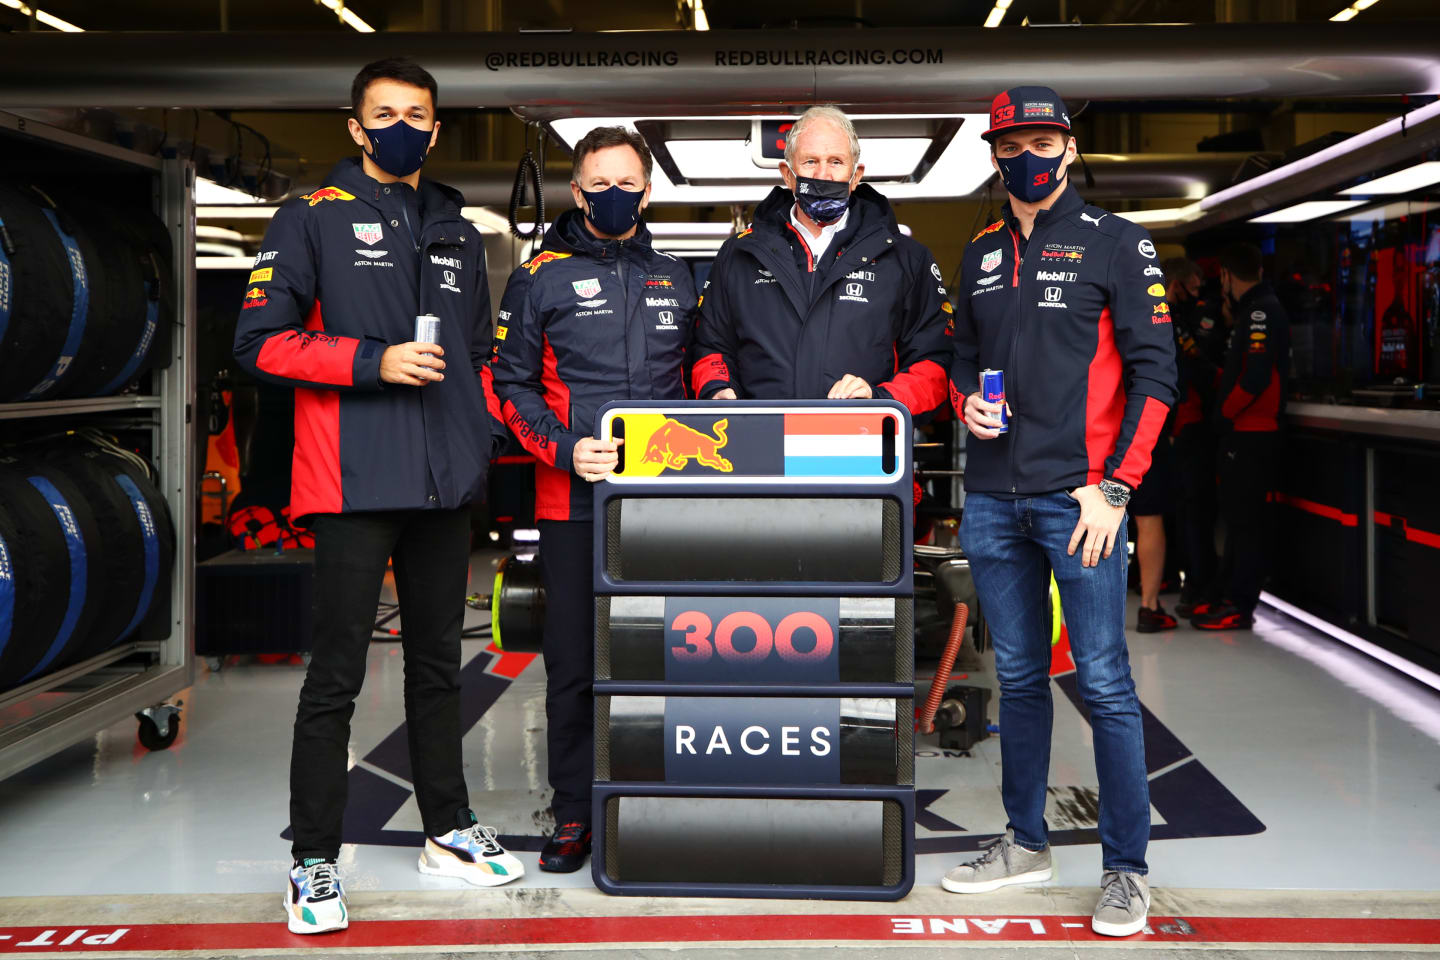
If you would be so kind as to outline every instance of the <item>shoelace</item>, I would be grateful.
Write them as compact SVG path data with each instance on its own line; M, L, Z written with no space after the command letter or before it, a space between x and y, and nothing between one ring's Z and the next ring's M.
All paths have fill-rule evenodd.
M978 867L991 863L1002 855L1007 837L1003 835L982 843L980 848L984 851L979 857L967 862L965 866Z
M468 842L476 843L484 854L493 856L504 852L498 841L497 832L495 828L477 823L461 832L463 838Z
M335 864L323 860L313 864L303 866L302 870L308 882L310 891L310 899L315 900L328 898L339 884L339 880Z
M1129 910L1131 896L1144 900L1139 885L1131 875L1117 872L1109 872L1104 875L1102 884L1103 890L1099 905L1100 908L1113 907L1123 910Z
M558 844L575 843L581 841L586 831L586 825L578 822L570 822L563 825L555 834L554 841Z

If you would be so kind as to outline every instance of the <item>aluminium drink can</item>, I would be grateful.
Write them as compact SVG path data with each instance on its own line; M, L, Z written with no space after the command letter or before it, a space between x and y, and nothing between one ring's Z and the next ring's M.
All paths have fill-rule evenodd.
M413 340L417 343L425 343L438 344L438 339L440 327L440 318L435 315L424 314L415 317L415 330Z
M1002 425L996 429L999 434L1008 433L1008 415L1005 405L1005 396L1004 375L1002 370L986 369L981 372L981 389L982 399L989 403L998 403L1002 405L999 417Z

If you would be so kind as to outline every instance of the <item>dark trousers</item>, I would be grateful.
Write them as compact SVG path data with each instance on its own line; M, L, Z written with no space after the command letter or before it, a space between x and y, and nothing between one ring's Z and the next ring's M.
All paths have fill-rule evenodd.
M546 597L546 611L542 642L546 679L547 742L549 781L553 791L552 805L557 823L591 821L591 791L594 772L594 650L593 529L590 521L541 521L537 522L540 532L539 558Z
M1271 539L1269 495L1274 488L1279 436L1278 432L1232 432L1220 440L1218 460L1219 510L1226 529L1222 571L1226 572L1225 597L1237 609L1249 613L1256 607L1268 572Z
M1181 564L1185 572L1188 597L1194 602L1211 601L1224 586L1217 584L1215 538L1217 515L1216 466L1216 439L1213 430L1206 423L1189 424L1178 433L1174 447L1177 475L1176 527Z
M347 792L347 759L354 702L362 687L380 591L388 560L393 556L396 587L400 605L404 662L404 699L412 777L426 835L440 836L455 828L458 812L469 807L461 756L459 667L470 547L469 508L455 510L401 511L315 516L310 524L315 536L315 627L312 657L301 693L294 731L291 771L291 816L294 858L338 857Z

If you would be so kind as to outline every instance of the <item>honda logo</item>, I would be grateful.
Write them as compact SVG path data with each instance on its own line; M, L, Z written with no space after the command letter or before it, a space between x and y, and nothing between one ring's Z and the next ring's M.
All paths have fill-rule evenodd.
M660 311L658 315L661 324L668 325L674 325L673 311Z
M1046 301L1051 302L1059 302L1062 296L1062 288L1057 286L1045 287L1044 296Z
M848 283L846 286L846 295L853 297L860 297L863 293L863 286L859 283Z
M444 277L447 284L454 285L456 282L456 274L450 270L444 270Z

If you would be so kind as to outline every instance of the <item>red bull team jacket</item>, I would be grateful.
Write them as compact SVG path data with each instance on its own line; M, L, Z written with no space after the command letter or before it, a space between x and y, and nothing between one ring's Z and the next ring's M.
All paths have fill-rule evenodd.
M779 186L757 207L752 226L724 243L703 291L691 379L696 397L708 398L721 389L732 387L740 398L771 399L823 398L846 373L866 379L876 396L901 401L921 421L945 404L951 312L940 270L926 247L900 233L887 199L865 183L853 192L847 222L816 261L790 221L794 195Z
M587 520L593 516L593 486L573 472L571 453L580 438L593 435L596 412L607 402L618 399L685 400L683 362L693 328L697 297L688 264L653 249L650 234L643 221L633 239L601 240L588 231L581 211L573 208L560 215L543 237L540 252L512 272L502 298L492 360L494 392L500 407L495 412L519 443L536 458L536 518L552 520Z
M491 333L490 300L481 235L461 216L462 196L452 189L422 178L418 191L402 183L381 183L365 175L357 157L340 162L316 192L285 202L271 222L242 299L234 346L235 359L250 373L272 383L295 388L295 429L291 513L298 521L311 514L405 509L456 508L482 496L491 452L491 429L481 377ZM378 374L384 348L413 340L416 316L423 312L440 317L439 344L445 349L445 380L418 387L383 383Z
M1233 320L1218 392L1215 421L1222 432L1273 432L1278 430L1284 409L1290 349L1288 319L1269 282L1261 282L1242 295L1232 308Z
M1050 493L1114 479L1134 489L1142 480L1176 392L1175 347L1163 276L1151 238L1142 227L1086 203L1068 187L1050 209L1039 211L1029 241L1025 241L1007 203L1004 218L986 227L965 247L957 296L951 384L951 401L962 416L965 397L976 391L982 368L1002 369L1011 413L1008 433L993 439L967 438L966 491L1008 496Z

